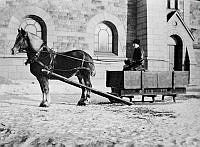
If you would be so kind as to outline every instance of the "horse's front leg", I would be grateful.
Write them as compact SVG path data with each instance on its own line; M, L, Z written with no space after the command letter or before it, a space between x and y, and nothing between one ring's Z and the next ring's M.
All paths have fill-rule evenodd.
M41 88L42 94L43 98L42 96L42 101L39 106L42 107L48 107L50 104L50 100L49 87L49 83L48 78L44 77L39 77L37 78L39 82Z

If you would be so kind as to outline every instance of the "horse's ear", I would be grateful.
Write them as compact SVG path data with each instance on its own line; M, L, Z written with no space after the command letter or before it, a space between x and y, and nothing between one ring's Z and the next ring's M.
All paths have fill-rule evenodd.
M20 33L20 29L18 29L18 33Z
M25 31L25 32L24 36L27 37L28 36L28 32Z
M21 28L21 32L24 32L24 30L25 29Z
M22 27L21 30L21 34L25 36L27 33Z

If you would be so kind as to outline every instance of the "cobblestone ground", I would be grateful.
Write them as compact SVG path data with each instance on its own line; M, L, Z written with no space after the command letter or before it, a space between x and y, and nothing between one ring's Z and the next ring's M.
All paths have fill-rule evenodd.
M200 147L200 100L198 96L192 97L179 96L176 103L173 103L170 97L163 102L158 101L152 104L146 103L139 103L129 106L118 104L109 104L107 99L100 98L96 95L92 95L92 104L85 106L76 106L76 104L79 99L79 94L76 90L75 93L68 94L56 93L52 94L52 105L48 108L42 108L38 107L41 99L40 95L34 92L35 87L39 86L33 83L25 84L17 83L13 84L0 85L0 146L67 146L82 146L101 147L114 146L119 147L128 146L189 146ZM62 90L62 85L58 87Z

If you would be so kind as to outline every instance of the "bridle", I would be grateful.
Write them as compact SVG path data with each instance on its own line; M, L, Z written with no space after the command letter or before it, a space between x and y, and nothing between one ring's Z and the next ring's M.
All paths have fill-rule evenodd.
M23 53L27 53L27 49L26 48L28 47L24 47L26 44L27 39L26 41L27 37L26 39L27 36L22 36L21 39L22 37L22 42L20 39L20 45L18 41L19 46L20 50L19 48L19 52ZM20 35L22 35L21 33Z

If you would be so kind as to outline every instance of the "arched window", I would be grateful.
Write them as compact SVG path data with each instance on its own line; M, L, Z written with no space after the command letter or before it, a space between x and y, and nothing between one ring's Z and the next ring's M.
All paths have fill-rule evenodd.
M36 21L31 18L25 18L24 21L20 26L20 28L22 28L27 31L36 35L41 38L42 38L41 31L42 31L41 28L40 24Z
M20 28L22 28L27 31L36 35L41 38L44 42L45 44L47 41L47 30L45 22L39 17L34 15L28 15L28 17L27 15L22 23L21 22Z
M174 55L176 43L174 39L171 37L169 37L168 42L168 49L169 57L168 55L169 59L169 70L172 71L174 70L174 66L175 62L174 64L175 53Z
M110 28L106 25L102 23L101 23L97 26L95 34L95 51L97 52L112 53L112 33Z
M174 9L178 10L179 8L179 0L167 0L167 8L170 9Z
M180 8L179 7L178 0L175 0L175 6L174 6L176 10Z
M167 0L167 8L170 9L171 8L170 4L170 0Z
M112 23L105 21L103 22L98 24L95 31L95 47L94 52L99 53L113 53L117 55L118 53L117 54L118 46L118 36L116 28Z

